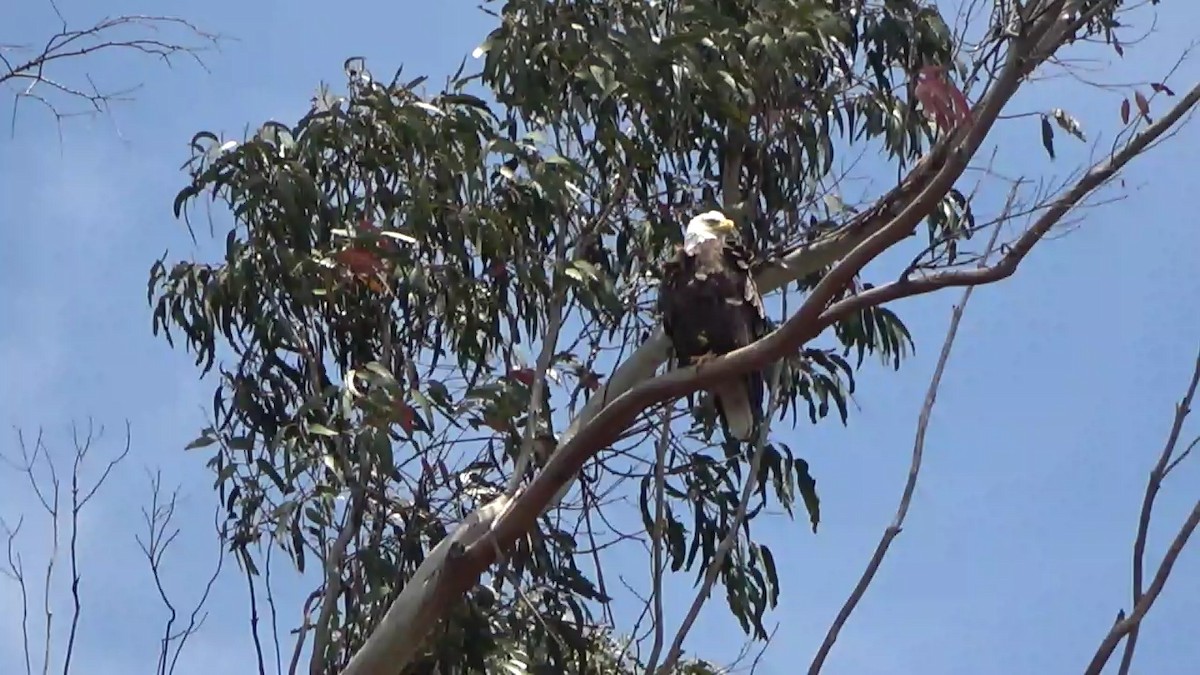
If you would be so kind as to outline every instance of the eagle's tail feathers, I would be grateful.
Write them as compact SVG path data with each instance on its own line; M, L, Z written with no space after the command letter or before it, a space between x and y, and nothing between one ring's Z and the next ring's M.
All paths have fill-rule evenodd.
M755 424L755 415L745 386L741 384L734 384L721 387L715 391L715 403L719 414L724 424L726 432L730 437L743 442L751 440Z

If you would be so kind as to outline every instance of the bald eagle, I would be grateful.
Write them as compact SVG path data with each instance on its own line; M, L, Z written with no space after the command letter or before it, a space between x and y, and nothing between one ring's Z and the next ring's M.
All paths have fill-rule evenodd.
M687 224L683 245L679 246L673 259L664 264L659 293L659 308L663 318L665 333L672 342L677 367L694 365L745 346L762 337L768 331L768 321L752 275L749 255L740 245L726 238L735 232L735 224L720 211L710 211L697 216ZM713 386L711 390L727 438L739 441L750 440L762 414L764 383L763 372L756 371Z

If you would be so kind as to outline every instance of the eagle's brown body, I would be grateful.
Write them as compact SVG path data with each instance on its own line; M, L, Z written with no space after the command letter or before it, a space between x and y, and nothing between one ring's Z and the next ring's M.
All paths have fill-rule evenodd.
M767 332L767 318L751 272L750 258L742 247L732 241L700 247L691 256L680 246L674 258L664 265L659 295L659 306L664 322L664 329L674 348L677 366L682 367L694 364L697 358L707 354L722 355L754 342ZM762 413L764 382L763 373L755 371L729 382L713 386L711 390L727 437L743 441L750 440Z

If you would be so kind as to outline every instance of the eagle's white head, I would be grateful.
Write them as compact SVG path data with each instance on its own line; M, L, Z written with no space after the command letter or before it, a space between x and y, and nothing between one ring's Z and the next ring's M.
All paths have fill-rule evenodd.
M719 211L713 210L693 217L685 229L684 250L687 255L695 255L701 245L713 241L718 246L723 245L726 237L735 230L735 223Z

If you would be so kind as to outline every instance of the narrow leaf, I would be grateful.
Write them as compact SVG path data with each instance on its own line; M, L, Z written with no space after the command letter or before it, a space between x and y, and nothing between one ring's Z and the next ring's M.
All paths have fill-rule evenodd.
M1134 94L1139 111L1142 116L1148 123L1152 122L1150 115L1149 102L1140 91L1135 91Z
M1041 137L1043 146L1047 152L1051 159L1055 159L1054 140L1054 130L1048 117L1044 115L1041 118Z

